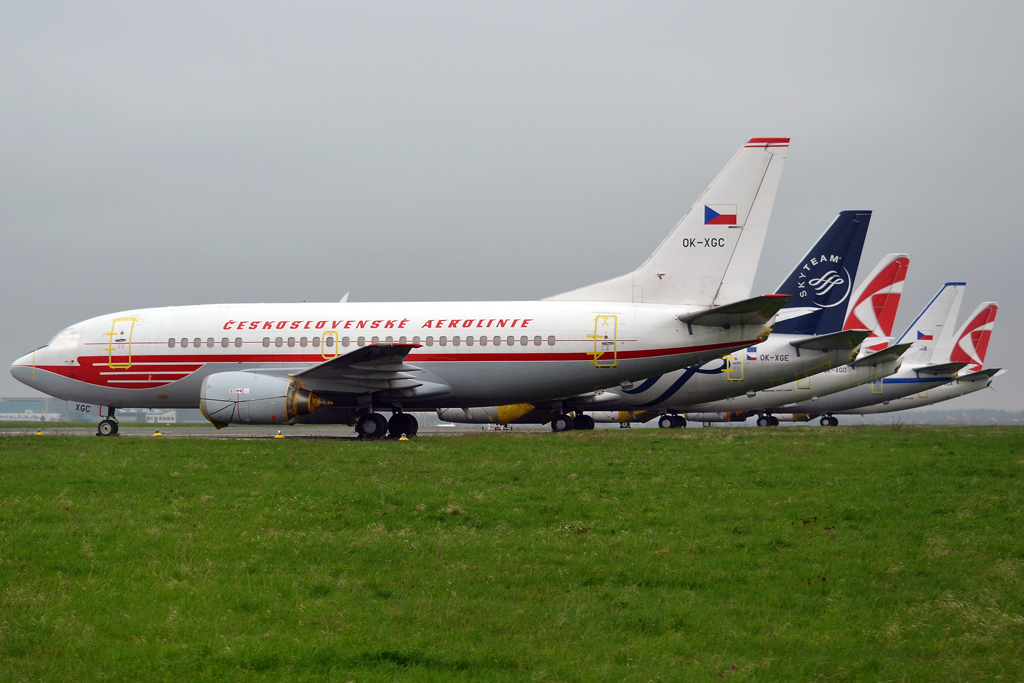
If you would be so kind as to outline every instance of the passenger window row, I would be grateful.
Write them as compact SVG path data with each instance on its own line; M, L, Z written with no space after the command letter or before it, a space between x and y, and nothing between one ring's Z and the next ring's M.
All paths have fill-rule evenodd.
M441 336L436 339L438 345L444 347L450 342L453 346L460 346L463 342L468 346L481 345L501 346L503 342L508 346L520 345L527 346L532 342L534 346L542 346L546 340L547 345L554 346L556 342L555 336L551 335L545 339L539 335L532 338L524 335L518 338L510 336L504 339L498 335L491 338L484 336L463 338L457 335L450 339L446 336ZM298 345L301 349L310 346L317 348L321 347L321 337L281 338L263 337L262 346L268 348L272 345L278 348L286 346L292 348ZM199 349L204 343L199 337L190 340L184 337L179 340L171 337L168 341L168 348L175 348L179 343L182 348L194 347ZM421 342L420 336L415 336L410 340L405 336L400 336L397 343L423 344L429 348L435 344L435 337L428 336ZM227 348L232 344L239 349L244 343L241 337L237 337L232 341L225 337L219 341L220 347ZM334 336L325 336L322 342L325 348L334 348L336 341ZM340 338L340 346L347 347L353 342L348 336ZM366 338L361 336L354 340L356 346L365 346L367 342ZM211 337L205 340L205 346L213 349L217 342ZM375 344L381 341L380 337L372 336L368 343ZM384 343L395 343L394 337L388 336L384 338Z

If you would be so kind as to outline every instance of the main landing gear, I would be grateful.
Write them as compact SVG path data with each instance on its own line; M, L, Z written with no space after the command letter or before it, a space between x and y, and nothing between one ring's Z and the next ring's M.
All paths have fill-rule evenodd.
M686 420L683 416L672 414L666 414L659 417L658 424L659 428L667 429L674 428L685 428L687 424Z
M97 436L117 436L119 429L119 425L115 418L115 410L112 406L109 410L109 417L105 418L98 424L97 431Z
M820 420L820 425L824 427L835 427L839 425L838 419L836 417L829 415L825 415Z
M770 426L775 427L779 426L779 420L775 417L767 414L763 414L758 417L757 422L757 427L765 427Z
M365 413L357 421L355 428L357 433L361 439L374 440L389 436L396 439L404 435L409 439L418 433L418 422L413 415L396 411L389 420L379 413Z
M551 430L556 433L574 430L591 430L595 428L595 420L590 416L577 412L574 417L567 414L557 414L551 421Z

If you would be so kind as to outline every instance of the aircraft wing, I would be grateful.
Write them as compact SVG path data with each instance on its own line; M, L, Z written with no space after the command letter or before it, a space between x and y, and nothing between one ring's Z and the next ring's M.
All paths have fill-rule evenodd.
M359 348L354 351L331 359L312 367L291 375L302 382L315 381L336 383L350 387L357 387L370 390L405 389L417 387L423 385L409 372L419 372L421 368L404 363L409 352L415 348L419 348L418 344L380 343Z
M904 343L891 346L858 359L849 365L855 367L859 367L875 365L901 356L914 344L908 343Z
M937 376L950 375L967 366L970 363L960 363L952 362L943 364L923 366L915 369L915 372L919 375L933 375Z
M679 320L690 325L696 325L728 328L732 326L763 324L768 322L790 299L790 295L769 294L691 313L678 315Z
M810 336L790 342L791 346L801 350L830 351L836 349L848 349L853 350L857 348L863 340L871 334L869 330L844 330L830 334Z

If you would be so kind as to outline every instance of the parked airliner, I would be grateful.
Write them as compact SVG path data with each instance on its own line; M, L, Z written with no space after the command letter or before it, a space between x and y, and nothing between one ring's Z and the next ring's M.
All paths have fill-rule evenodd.
M83 321L64 329L48 344L14 361L10 372L20 381L54 397L100 406L106 417L99 425L100 434L117 433L117 407L199 407L218 428L233 424L353 423L362 437L416 433L416 421L407 411L538 401L591 392L665 373L761 342L767 337L767 323L789 298L785 296L748 297L788 148L789 138L754 138L745 143L646 262L629 274L540 301L484 302L232 304L127 310ZM378 411L391 411L390 421Z
M686 420L677 412L687 406L749 393L813 375L852 361L861 342L872 333L869 329L842 329L871 215L868 211L842 211L801 260L775 293L792 297L773 322L771 336L763 343L672 373L652 377L633 387L618 387L603 392L564 399L559 407L549 402L463 409L453 408L438 410L439 419L457 422L505 424L550 423L553 431L593 428L596 422L646 421L658 415L661 427L683 427ZM890 278L872 278L870 296L888 288L905 270L889 269ZM570 423L560 416L565 408L576 412ZM859 298L867 298L863 291L856 293Z

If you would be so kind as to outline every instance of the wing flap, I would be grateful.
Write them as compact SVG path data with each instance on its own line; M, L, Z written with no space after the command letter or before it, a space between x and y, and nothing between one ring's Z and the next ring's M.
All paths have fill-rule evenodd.
M422 371L418 367L404 363L408 353L419 346L418 344L380 343L356 349L347 354L330 359L320 364L291 375L301 381L324 381L346 386L374 390L403 389L415 388L423 384L408 373Z

